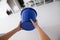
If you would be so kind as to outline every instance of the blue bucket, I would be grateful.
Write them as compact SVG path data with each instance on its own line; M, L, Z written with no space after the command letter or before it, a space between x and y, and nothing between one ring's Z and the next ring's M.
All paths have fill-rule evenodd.
M32 8L24 8L21 12L21 17L22 19L20 24L22 29L29 31L29 30L33 30L35 28L31 22L30 19L31 19L35 22L36 22L37 12Z

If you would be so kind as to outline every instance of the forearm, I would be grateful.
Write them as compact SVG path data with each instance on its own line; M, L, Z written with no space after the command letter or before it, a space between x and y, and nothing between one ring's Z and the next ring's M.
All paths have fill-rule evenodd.
M18 27L9 32L2 36L1 39L7 40L13 35L21 29Z
M37 31L39 32L40 38L42 40L50 40L50 39L46 33L38 26L37 28L36 26Z

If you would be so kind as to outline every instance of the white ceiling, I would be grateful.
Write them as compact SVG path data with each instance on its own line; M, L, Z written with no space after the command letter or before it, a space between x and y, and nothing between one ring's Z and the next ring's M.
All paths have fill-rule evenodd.
M1 1L0 4L0 18L6 17L7 16L6 11L7 9L11 9L10 8L6 2L5 1Z

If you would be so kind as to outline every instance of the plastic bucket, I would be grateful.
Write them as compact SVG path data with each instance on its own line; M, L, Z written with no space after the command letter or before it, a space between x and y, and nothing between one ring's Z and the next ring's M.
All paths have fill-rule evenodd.
M37 12L32 8L24 8L21 12L21 17L22 19L20 24L22 29L27 30L33 30L35 28L31 22L30 19L31 19L35 22L36 22Z

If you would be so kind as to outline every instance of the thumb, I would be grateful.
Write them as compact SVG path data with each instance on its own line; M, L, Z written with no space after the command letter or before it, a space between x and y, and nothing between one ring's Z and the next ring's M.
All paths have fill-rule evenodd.
M35 22L31 19L30 20L35 27Z

